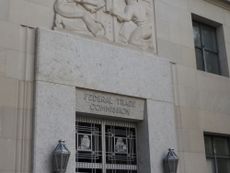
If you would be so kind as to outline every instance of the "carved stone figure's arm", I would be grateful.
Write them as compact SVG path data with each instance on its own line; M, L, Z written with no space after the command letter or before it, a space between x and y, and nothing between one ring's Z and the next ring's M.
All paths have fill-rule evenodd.
M82 11L76 10L75 5L76 5L75 2L71 3L67 3L62 0L56 0L55 4L54 5L54 9L56 13L64 17L69 18L80 18L84 16L84 13Z
M103 0L99 0L95 3L93 3L89 1L89 2L86 0L76 0L81 2L78 2L88 11L92 13L95 13L96 12L105 6L105 2ZM93 8L88 7L90 6L93 6Z
M83 2L81 1L83 0L74 0L74 2L79 3Z
M133 14L133 9L131 8L127 5L125 8L124 12L122 13L123 12L118 12L114 10L112 13L113 15L117 17L120 22L128 22L132 20Z
M102 1L101 3L99 3L96 9L97 11L103 8L103 7L105 7L105 2ZM103 3L102 3L103 2Z

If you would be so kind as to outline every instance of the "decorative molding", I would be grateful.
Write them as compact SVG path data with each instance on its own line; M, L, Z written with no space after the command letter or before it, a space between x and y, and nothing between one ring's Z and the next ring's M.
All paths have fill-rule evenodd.
M227 10L230 10L230 0L204 0L207 1L218 6L223 8Z
M138 47L145 50L149 49L154 50L156 49L154 25L153 22L154 17L153 2L150 0L119 0L121 1L113 0L56 0L54 4L54 10L55 14L53 30L61 30L67 32L86 35L99 39L117 43L123 45L129 45L134 47Z
M17 132L16 143L15 166L15 173L32 172L32 159L31 161L32 153L32 142L33 138L32 133L32 126L33 122L32 118L33 112L32 114L33 104L33 74L29 73L33 71L34 66L33 65L34 57L35 33L35 28L28 26L21 26L21 51L24 52L23 56L23 62L24 72L21 80L18 81L17 110Z

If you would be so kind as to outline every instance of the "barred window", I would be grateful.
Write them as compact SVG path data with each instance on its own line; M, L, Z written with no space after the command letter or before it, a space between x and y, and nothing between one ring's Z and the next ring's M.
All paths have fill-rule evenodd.
M85 118L76 118L76 172L79 173L137 173L136 143L136 128L135 124L130 123L126 122L121 122L91 119Z
M208 168L210 173L229 173L230 171L230 137L219 136L215 135L206 135L204 136L205 140L205 147L207 162Z
M217 40L216 28L206 24L200 22L194 21L193 20L193 25L194 39L196 55L197 69L204 71L211 72L209 73L221 74L220 64Z

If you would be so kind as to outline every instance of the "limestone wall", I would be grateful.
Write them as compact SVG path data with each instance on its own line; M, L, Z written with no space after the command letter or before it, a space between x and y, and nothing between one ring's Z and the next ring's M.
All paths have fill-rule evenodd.
M35 36L33 28L38 26L50 28L52 26L53 16L53 12L52 8L54 1L45 1L36 0L38 1L22 0L1 0L0 3L0 77L0 173L27 172L31 172L32 129L32 122L33 84L34 68L33 70L34 56Z
M195 70L196 66L191 18L191 12L223 24L224 33L229 67L230 65L230 12L227 10L203 0L154 0L155 7L156 31L157 38L156 41L157 53L159 56L171 58L176 63L173 68L174 74L175 105L176 105L178 140L181 160L180 161L180 173L187 173L193 172L202 173L206 172L203 136L203 131L230 134L230 110L229 106L230 102L230 85L229 78L215 75ZM52 27L54 15L53 8L54 0L0 0L0 173L27 172L31 172L31 145L32 137L31 130L33 117L31 111L32 111L34 47L35 43L34 32L34 27L42 27L50 29Z
M203 134L204 131L217 133L230 134L230 128L229 124L230 120L230 82L229 78L196 70L196 60L193 39L193 35L191 13L193 13L217 22L223 24L224 35L228 61L228 66L230 66L230 11L227 10L203 0L155 0L158 52L160 56L173 58L177 64L174 67L175 94L176 98L175 103L176 105L178 142L180 154L180 173L207 173Z

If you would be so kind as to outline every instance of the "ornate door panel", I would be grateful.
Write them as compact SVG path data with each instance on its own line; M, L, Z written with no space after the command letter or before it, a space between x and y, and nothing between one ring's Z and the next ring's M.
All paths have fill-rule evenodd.
M137 173L137 168L136 145L136 128L135 124L130 123L126 122L122 122L102 120L91 119L85 118L77 118L76 121L76 172L79 173Z

